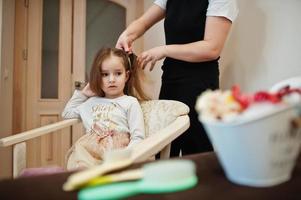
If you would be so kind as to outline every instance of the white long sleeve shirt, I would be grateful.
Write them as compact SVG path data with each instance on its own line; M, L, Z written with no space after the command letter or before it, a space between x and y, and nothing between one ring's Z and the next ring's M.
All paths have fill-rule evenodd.
M62 117L66 119L75 118L79 118L81 119L86 130L87 133L92 131L96 132L100 130L94 130L95 124L104 132L109 131L113 131L122 133L126 132L130 134L130 140L129 147L145 138L145 134L143 114L139 103L137 99L131 96L124 95L120 97L114 99L110 99L101 97L91 97L89 98L82 94L81 91L76 90L71 98L66 105L64 110L62 113Z

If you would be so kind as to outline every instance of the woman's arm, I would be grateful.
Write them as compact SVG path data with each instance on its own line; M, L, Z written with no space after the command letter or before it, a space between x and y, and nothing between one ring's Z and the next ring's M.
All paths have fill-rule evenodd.
M168 45L166 48L166 57L170 57L176 59L191 62L200 62L213 60L219 57L224 45L228 35L231 25L231 21L223 17L207 17L205 31L204 40L187 44L181 45Z
M189 62L201 62L213 60L219 57L224 45L231 27L232 23L228 18L222 17L208 16L206 20L206 25L205 29L204 40L186 44L180 44L166 45L153 48L144 52L139 56L138 60L143 68L149 63L151 64L150 71L157 61L165 57L168 57Z
M132 43L138 38L142 35L152 26L159 21L164 18L165 14L165 10L160 7L159 6L154 4L139 18L131 23L126 29L120 36L116 44L116 48L124 49L127 52L132 52Z

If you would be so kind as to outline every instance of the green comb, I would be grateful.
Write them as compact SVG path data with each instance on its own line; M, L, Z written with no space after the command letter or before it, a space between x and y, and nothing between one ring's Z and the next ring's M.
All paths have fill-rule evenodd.
M137 181L131 182L127 182L117 183L101 186L86 188L80 191L78 196L80 200L90 200L115 199L119 199L124 198L141 193L157 194L158 193L167 193L185 190L191 188L197 184L197 178L195 174L195 165L192 161L188 160L168 160L164 161L159 161L152 163L144 165L142 169L143 177L142 179Z

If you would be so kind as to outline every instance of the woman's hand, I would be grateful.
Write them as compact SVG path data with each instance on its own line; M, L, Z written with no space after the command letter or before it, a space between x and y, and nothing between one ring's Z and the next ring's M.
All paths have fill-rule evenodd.
M116 44L116 48L121 49L122 49L126 52L128 53L132 53L132 41L128 35L127 36L126 32L123 32L118 39L117 43Z
M144 34L146 31L156 23L165 17L165 9L164 9L157 5L153 4L141 17L131 23L126 29L119 37L115 47L123 50L129 53L133 53L132 45L134 41Z
M81 92L83 92L81 93L88 97L91 97L97 95L90 89L89 82L83 89Z
M144 70L147 65L149 63L150 63L150 67L149 70L152 71L157 61L158 61L166 57L166 46L158 46L160 47L156 47L149 50L145 51L138 56L138 63Z

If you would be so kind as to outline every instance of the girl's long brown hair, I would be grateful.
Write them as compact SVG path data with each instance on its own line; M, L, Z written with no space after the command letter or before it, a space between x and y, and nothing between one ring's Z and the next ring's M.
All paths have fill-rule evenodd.
M143 92L142 88L139 73L140 68L139 68L137 60L135 55L133 54L128 55L126 52L120 49L114 48L103 48L99 50L94 59L90 73L90 79L89 83L90 85L90 89L99 96L103 97L104 93L101 88L102 86L101 68L103 61L111 56L116 56L121 58L126 72L129 71L130 73L129 78L126 84L125 83L124 93L128 95L136 97L139 101L147 100L151 99Z

